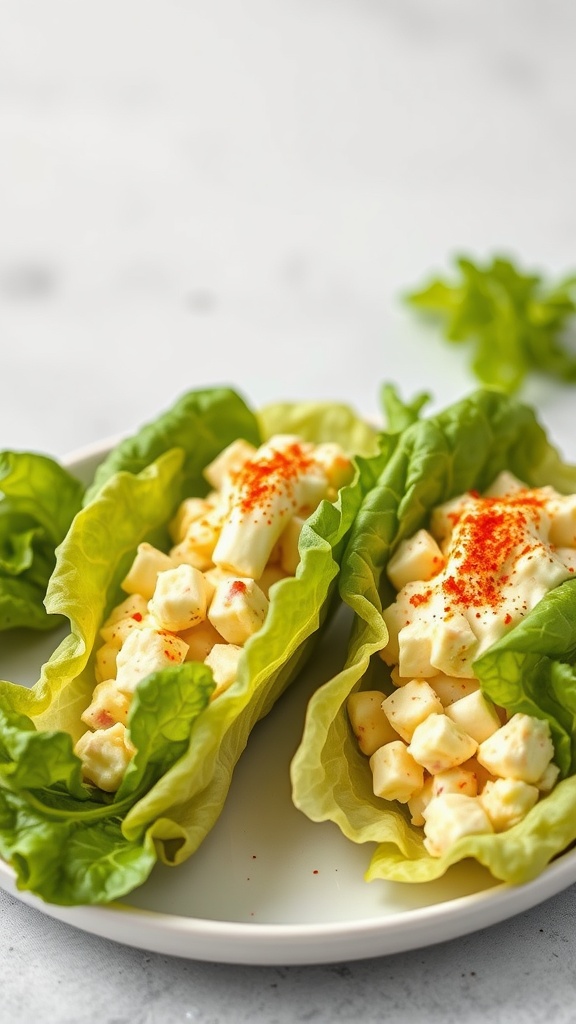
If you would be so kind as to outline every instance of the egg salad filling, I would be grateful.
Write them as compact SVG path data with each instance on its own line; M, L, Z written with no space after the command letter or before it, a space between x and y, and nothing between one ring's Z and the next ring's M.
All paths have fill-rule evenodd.
M425 848L432 857L440 857L457 839L469 835L504 831L521 821L542 795L552 791L559 774L548 722L524 713L508 714L485 697L475 676L473 662L526 616L547 593L576 573L576 496L563 496L550 487L532 489L505 471L483 495L472 491L433 509L428 528L401 542L388 563L388 577L397 593L396 600L382 612L390 639L379 655L389 667L394 692L358 691L347 698L348 717L362 753L369 758L375 797L406 804L412 824L423 828Z
M211 490L205 498L189 497L182 502L168 528L173 544L167 553L145 542L141 543L121 587L127 596L111 612L100 630L101 643L95 653L95 686L90 704L81 716L88 729L75 744L75 752L82 761L84 779L107 792L116 792L135 752L127 725L131 700L140 681L153 672L188 661L204 662L211 669L216 686L211 699L216 699L234 683L245 644L265 623L273 583L295 574L300 560L299 541L304 522L324 499L334 501L340 488L353 477L352 462L335 443L312 444L292 435L275 435L258 449L242 439L232 443L203 471Z

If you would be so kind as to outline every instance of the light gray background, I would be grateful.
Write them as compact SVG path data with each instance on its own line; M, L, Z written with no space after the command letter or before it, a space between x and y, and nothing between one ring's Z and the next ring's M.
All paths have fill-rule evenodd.
M560 273L576 266L576 68L574 57L576 10L569 0L396 0L84 0L1 0L0 13L0 447L37 448L57 455L148 420L190 386L232 382L256 404L280 398L338 398L376 414L379 381L394 380L406 396L429 388L438 407L472 389L465 350L447 349L405 311L398 296L461 248L481 257L497 248L516 254L525 264ZM571 1021L575 1020L576 888L519 917L467 938L402 955L345 965L284 969L213 966L144 953L76 932L0 893L1 1021L89 1022L352 1021ZM525 391L567 456L575 460L573 391L537 381Z

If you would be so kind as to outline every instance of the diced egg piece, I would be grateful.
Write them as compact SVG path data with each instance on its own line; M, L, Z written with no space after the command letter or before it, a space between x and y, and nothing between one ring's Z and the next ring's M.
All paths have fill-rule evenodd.
M145 617L147 613L147 601L142 594L135 593L130 595L112 609L108 617L103 624L103 629L109 627L115 623L127 618L133 617L137 622L141 622Z
M428 581L442 569L445 559L436 541L427 530L421 529L409 539L402 541L388 562L387 575L395 589L399 592L408 582L419 581Z
M422 788L416 792L408 801L408 809L411 815L411 823L416 826L420 827L424 825L424 821L423 812L433 796L433 777L429 777L424 780Z
M267 598L269 598L269 592L272 585L281 580L288 578L288 574L278 565L272 565L268 564L257 581L260 588Z
M548 722L523 713L515 713L507 723L502 726L480 745L477 752L477 760L494 775L523 781L535 784L543 775L554 755L554 751Z
M114 792L118 789L128 765L135 752L124 725L119 722L109 728L83 734L75 745L74 751L82 762L84 778L106 792Z
M319 465L327 479L330 487L336 492L351 481L354 473L354 467L351 460L337 443L331 442L324 442L315 446L313 453L314 462Z
M105 643L97 649L95 657L95 676L98 683L109 679L115 678L116 674L116 663L119 647L109 643Z
M458 520L467 506L474 502L474 497L470 494L464 494L448 501L434 508L431 514L430 523L430 531L432 535L438 542L442 550L445 542L449 539Z
M549 538L551 543L557 547L564 548L576 548L576 495L564 496L559 495L557 499L550 501L550 508L552 515Z
M427 626L431 636L430 659L434 672L429 674L443 673L449 676L468 677L472 674L471 668L478 646L478 640L471 628L465 615L454 611L449 618L434 624L433 631Z
M279 551L279 564L283 572L289 575L295 575L300 561L299 543L300 537L305 520L301 516L294 515L290 519L281 534L278 541Z
M433 713L417 726L414 732L408 749L416 761L432 774L457 766L476 754L478 744L444 714Z
M428 679L430 685L438 695L442 704L445 708L449 705L457 701L471 693L476 692L479 688L479 684L477 678L448 676L444 674L440 674Z
M143 616L139 613L117 620L110 624L101 628L100 632L100 636L104 642L118 649L122 646L130 632L134 630L140 629L149 622L150 617L147 612Z
M429 715L433 713L442 714L443 708L437 695L425 679L413 679L397 689L383 701L382 707L392 727L406 742L410 741L417 726Z
M224 642L223 638L214 627L207 619L195 626L179 633L180 639L186 643L188 647L184 661L193 661L204 662L215 644L221 644Z
M478 798L454 793L445 793L433 798L422 813L425 820L424 830L425 836L424 844L431 856L440 856L461 838L470 835L492 833L493 829L491 822Z
M498 474L491 484L482 494L486 497L503 497L519 493L520 492L526 490L526 484L519 480L515 475L508 471L504 470Z
M399 632L406 624L406 619L405 614L396 601L383 610L382 615L383 620L388 632L388 640L386 646L378 653L383 661L390 666L397 665L399 658Z
M538 788L520 780L507 778L499 778L486 783L479 798L496 832L507 830L522 820L536 803L539 796Z
M432 777L432 793L434 797L439 796L444 793L459 793L468 796L476 796L478 792L477 774L469 770L462 765L459 765L453 768L447 769L438 773Z
M118 689L115 679L108 679L98 684L94 689L91 703L81 716L81 720L92 729L106 729L118 722L126 724L130 703L128 697Z
M445 711L446 715L479 744L480 744L499 729L501 725L500 719L493 704L485 698L479 689L446 707Z
M121 585L122 589L129 594L140 594L147 600L151 599L155 586L158 573L174 567L174 563L168 555L146 542L142 542L138 546L136 555L129 571Z
M237 676L239 659L242 653L242 647L232 644L215 644L205 659L205 663L212 671L216 687L210 698L214 699L231 686Z
M387 743L398 739L398 734L392 726L381 705L386 695L380 691L360 691L350 694L347 701L347 710L351 726L358 743L360 749L365 755L370 756L380 747Z
M401 676L411 678L421 677L426 678L437 674L438 668L432 665L431 659L433 639L428 626L426 622L416 618L408 624L402 627L398 634L398 667Z
M397 740L386 744L376 750L370 759L370 766L373 776L373 791L376 796L389 800L396 800L402 803L407 803L416 792L422 788L424 780L424 776L422 768L410 754L402 740Z
M217 584L208 612L208 619L225 640L233 644L242 645L263 626L268 608L268 601L261 589L252 578L234 578Z
M248 460L253 458L256 454L257 450L254 445L244 439L237 439L229 445L208 465L203 470L204 477L213 488L217 490L225 489L231 478L239 472Z
M188 647L185 642L167 631L147 627L131 633L118 654L116 662L117 672L116 678L118 689L127 694L133 694L139 682L152 672L174 665L180 664L184 661Z
M188 497L182 501L169 525L169 533L172 540L175 545L183 540L189 527L192 522L206 515L212 508L211 503L204 498L194 497Z
M220 507L211 507L208 512L190 523L183 539L169 551L173 565L185 563L202 571L208 570L213 564L213 555L221 530L224 512Z
M550 762L542 775L535 783L539 791L544 792L548 792L552 790L558 779L560 772L559 768L555 763Z
M149 610L161 629L177 632L188 629L202 622L206 617L207 602L212 589L201 571L188 564L183 564L175 568L169 569L158 574L155 590L149 604Z

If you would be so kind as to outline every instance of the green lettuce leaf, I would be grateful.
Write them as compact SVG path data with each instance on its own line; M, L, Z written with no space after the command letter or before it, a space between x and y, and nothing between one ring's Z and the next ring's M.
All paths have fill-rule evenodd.
M303 663L331 607L343 547L363 497L375 479L372 459L359 459L354 482L342 489L335 504L324 501L303 527L300 545L301 561L296 576L280 581L270 589L270 606L264 626L245 646L235 684L193 716L185 709L197 699L187 688L187 663L173 670L174 695L168 704L147 697L151 677L138 688L138 709L129 725L138 752L113 802L86 818L86 799L77 793L77 778L67 770L40 795L25 786L28 768L21 767L23 783L17 788L0 772L0 849L16 870L18 886L29 888L53 902L105 902L131 890L146 878L156 857L171 865L188 858L203 840L221 812L235 765L257 720L267 713ZM206 488L200 470L237 435L260 443L259 422L236 395L217 389L210 409L209 392L191 393L153 424L111 454L97 475L86 502L58 550L57 564L48 589L47 608L69 619L71 631L44 666L39 682L31 689L0 682L0 710L16 727L25 715L42 738L51 737L48 763L58 760L66 743L73 742L85 731L79 716L90 702L94 682L93 659L101 621L122 596L119 586L140 540L160 537L183 497ZM304 436L325 440L332 435L316 405L306 417L298 407L287 406L285 420L277 416L273 430L293 430L297 421ZM348 449L362 436L374 436L348 411L339 419L341 444L349 431ZM58 799L66 804L55 825L52 803ZM194 421L206 417L201 431L188 427L188 413ZM207 669L200 667L205 684Z
M14 865L19 886L30 889L45 900L63 905L110 901L141 882L148 876L157 858L152 841L144 837L144 842L127 841L122 831L122 819L141 794L172 766L188 745L192 723L206 707L214 687L210 671L201 665L186 663L178 672L173 668L151 674L139 685L129 715L130 734L139 748L113 800L81 781L81 761L74 755L71 735L61 731L37 731L31 719L13 712L0 711L0 853Z
M44 601L48 581L55 565L55 549L63 538L81 505L83 485L53 459L36 453L4 451L0 453L0 630L22 627L48 631L62 623L61 617L47 614Z
M367 877L414 881L430 880L443 874L451 863L474 856L499 878L517 882L533 877L555 855L576 838L576 778L571 774L534 808L519 825L500 835L463 838L439 859L427 855L420 830L413 827L401 806L374 797L368 760L361 753L347 721L346 702L349 694L359 687L392 691L387 668L379 657L372 657L389 639L380 612L394 597L385 574L386 563L400 541L423 527L433 507L470 489L484 490L501 471L507 469L534 487L549 483L563 493L576 493L576 467L563 464L531 409L496 391L480 391L436 416L411 424L378 464L378 478L358 512L342 561L339 592L355 614L347 661L342 671L313 695L308 708L303 739L291 766L294 803L313 820L333 820L352 841L378 843ZM489 695L511 710L529 710L549 720L565 774L574 770L572 743L576 685L574 680L576 592L571 580L552 594L518 627L478 662L479 675Z
M473 347L472 369L478 379L484 384L501 388L510 393L519 390L528 372L537 371L567 382L576 381L576 357L566 340L566 328L572 325L576 307L576 278L569 277L555 285L548 284L540 274L524 272L509 259L497 255L483 266L464 256L456 256L455 261L458 273L452 281L436 278L426 286L407 295L406 300L419 311L433 317L441 322L446 340L452 343L468 343Z
M164 452L173 447L179 447L185 452L182 490L184 495L204 495L209 487L202 474L203 468L225 447L235 439L242 438L256 445L261 442L257 418L238 394L229 388L215 388L187 392L167 411L116 446L98 468L91 486L86 492L85 503L89 502L108 479L119 471L138 473Z

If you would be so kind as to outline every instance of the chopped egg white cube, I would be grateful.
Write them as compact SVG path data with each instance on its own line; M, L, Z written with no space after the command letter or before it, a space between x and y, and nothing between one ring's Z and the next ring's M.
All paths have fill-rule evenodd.
M522 820L536 803L539 795L538 788L520 780L508 778L498 778L493 781L486 783L479 798L492 824L494 831L499 832L509 829Z
M102 629L105 629L113 624L130 617L134 618L138 622L142 622L148 613L147 600L141 593L135 593L130 595L113 608L108 617L103 624Z
M75 745L74 751L82 762L84 778L106 792L113 792L117 790L135 750L130 740L125 726L119 722L109 728L84 733Z
M173 564L185 563L202 571L208 570L213 565L213 554L218 540L225 511L218 506L212 508L204 515L190 522L184 537L180 542L171 549L170 554Z
M260 588L268 599L270 590L273 585L281 580L288 578L289 574L284 571L279 565L274 565L268 564L257 581Z
M147 600L151 599L155 586L158 573L174 567L174 563L168 555L146 542L142 542L138 546L136 555L129 571L121 585L123 590L130 594L140 594Z
M395 800L406 804L423 785L424 775L422 768L411 756L402 740L396 740L388 743L377 749L370 759L370 766L373 776L373 791L376 796L389 800Z
M542 775L535 783L536 787L543 793L551 791L556 783L560 774L560 770L556 763L550 762Z
M432 796L438 796L444 793L459 793L468 796L476 796L478 792L478 781L476 773L461 765L439 772L431 777L432 785Z
M108 679L98 684L94 689L91 703L81 716L81 720L92 729L107 729L118 721L125 725L127 720L130 702L127 696L118 689L115 679Z
M188 497L183 500L177 510L176 514L169 524L169 534L175 546L182 541L186 535L188 528L192 522L208 514L212 509L212 503L204 498L194 497Z
M494 705L484 697L479 689L444 708L446 715L479 744L480 744L499 729L501 725L500 719Z
M415 760L432 775L463 763L475 754L478 744L444 714L433 713L417 726L413 734L408 750Z
M432 634L430 654L430 661L435 671L434 674L441 673L451 676L468 678L472 673L471 666L478 648L478 640L465 615L454 611L449 618L434 623Z
M444 565L445 559L436 541L427 530L421 529L410 538L402 541L389 560L387 567L387 574L393 586L399 592L408 582L419 581L427 581L437 574Z
M289 575L295 575L300 561L299 543L300 537L305 520L300 516L294 514L290 519L281 534L278 541L279 551L279 564L282 571Z
M96 650L94 669L97 683L117 677L116 676L116 662L118 653L120 648L111 643L105 643Z
M428 679L429 684L437 694L444 708L466 696L477 691L479 688L478 680L474 677L462 677L448 676L444 674L439 674Z
M268 600L253 579L237 577L217 584L208 612L208 619L226 641L233 644L242 645L256 632L262 627L268 608Z
M398 635L398 667L401 676L411 678L421 677L425 678L437 674L437 668L432 665L431 658L433 639L425 623L416 618L408 624L402 627Z
M145 625L149 624L150 617L147 612L144 616L140 617L140 612L135 614L119 619L108 625L103 626L100 632L101 639L106 643L119 650L125 641L130 632L140 629Z
M167 667L180 664L184 661L188 647L184 641L165 630L159 630L146 627L130 634L117 656L116 662L117 672L116 678L118 689L129 695L133 694L139 682L152 672L161 670Z
M232 481L248 460L255 457L257 450L254 445L244 439L237 439L227 446L203 471L203 475L210 485L217 491L226 490Z
M366 756L370 756L380 747L387 743L399 738L382 707L385 694L380 691L360 691L350 694L347 701L347 708L349 720L360 749Z
M551 502L553 514L550 529L550 541L552 545L562 548L576 548L576 495L564 496L559 496Z
M184 661L196 661L203 662L214 646L216 644L222 644L224 639L207 619L197 625L187 630L180 631L179 636L181 640L187 644L188 649L185 655Z
M428 776L424 781L422 788L414 793L414 795L408 800L407 805L411 815L411 823L416 826L421 827L424 825L424 821L423 812L433 796L433 777Z
M522 713L515 713L512 718L495 732L478 747L477 760L494 775L535 784L542 777L554 755L554 751L548 722Z
M441 714L443 710L442 705L437 695L425 679L413 679L403 686L397 689L383 701L382 708L394 729L406 742L410 741L417 726L429 715L433 713Z
M206 619L207 602L212 589L201 571L188 564L183 564L177 567L159 573L154 593L149 603L149 610L161 629L177 632L191 628Z
M499 473L492 483L483 493L483 497L503 497L517 494L522 491L526 490L526 485L510 472L506 470Z
M242 653L242 647L230 643L214 645L205 660L205 664L212 670L216 688L211 697L212 701L232 685L237 676L239 659Z
M425 820L424 831L425 837L424 844L431 856L440 856L460 839L466 836L493 832L492 824L481 803L479 798L455 793L445 793L433 798L422 813Z
M384 609L382 613L383 620L388 632L388 640L386 646L378 653L383 661L390 666L397 665L399 657L399 632L406 624L406 617L404 612L396 601Z

